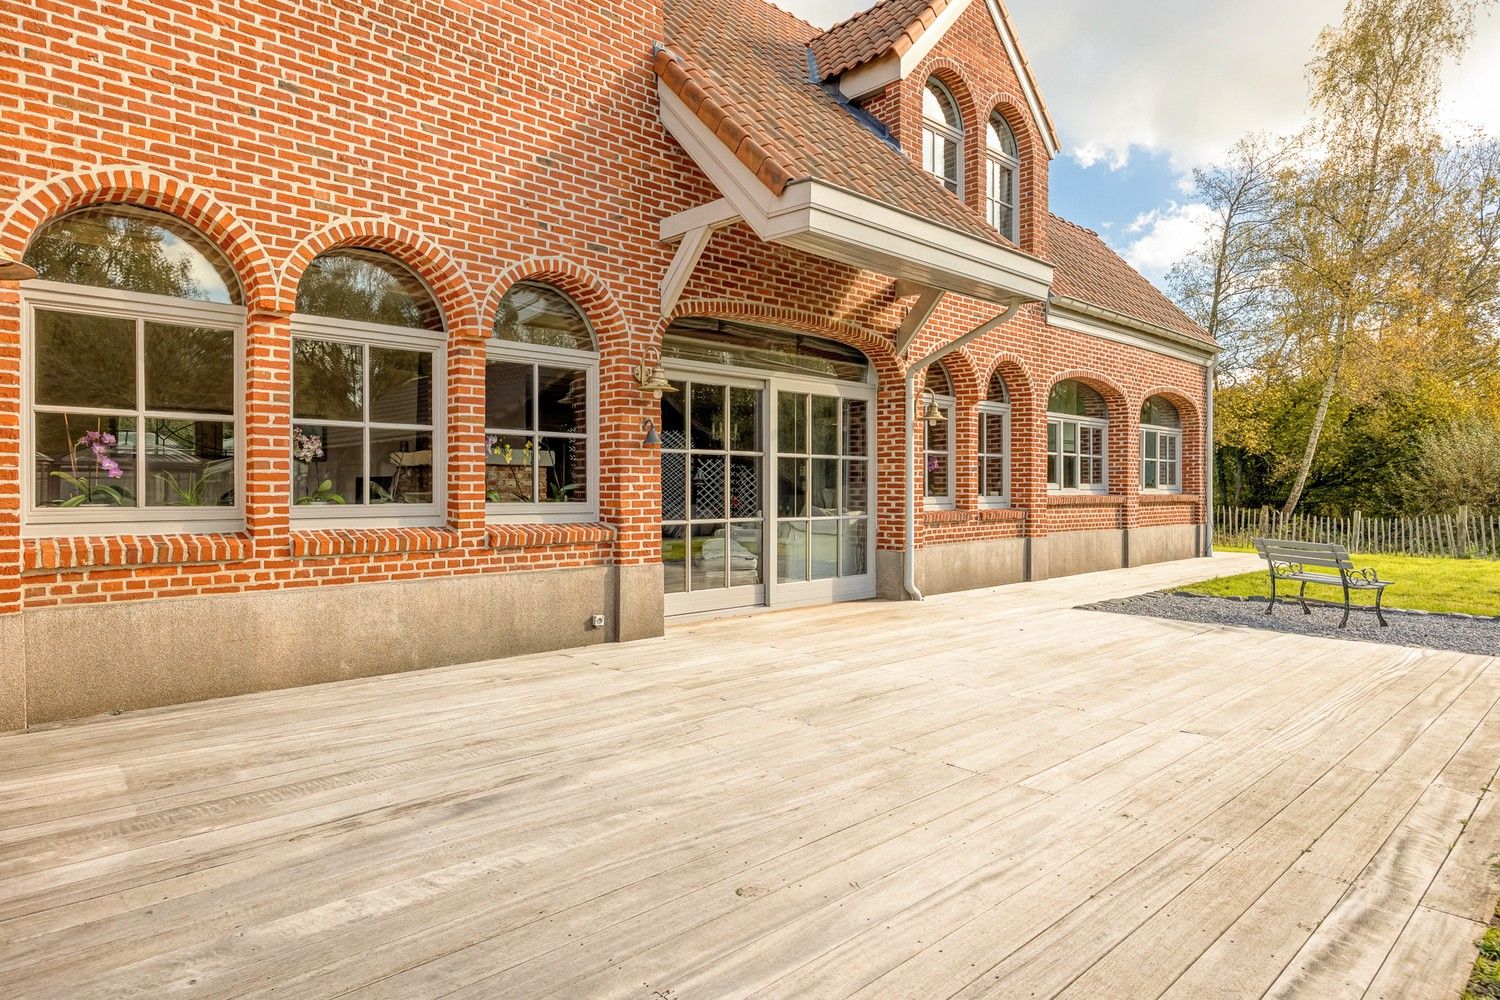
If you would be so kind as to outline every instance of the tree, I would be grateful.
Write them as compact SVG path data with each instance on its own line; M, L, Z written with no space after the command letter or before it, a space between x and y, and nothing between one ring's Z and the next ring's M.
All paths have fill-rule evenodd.
M1310 72L1316 118L1306 137L1321 157L1288 177L1289 187L1281 193L1283 245L1279 251L1295 306L1287 326L1295 335L1295 363L1319 370L1321 385L1299 464L1282 511L1291 515L1302 498L1336 393L1343 382L1353 341L1376 341L1410 289L1408 281L1443 191L1437 173L1440 145L1433 127L1441 70L1448 59L1461 56L1470 37L1479 0L1349 0L1342 26L1323 31Z
M1455 423L1434 429L1423 436L1420 446L1422 460L1402 481L1402 487L1412 501L1431 510L1448 510L1467 505L1484 514L1500 514L1500 421L1473 420L1466 423Z

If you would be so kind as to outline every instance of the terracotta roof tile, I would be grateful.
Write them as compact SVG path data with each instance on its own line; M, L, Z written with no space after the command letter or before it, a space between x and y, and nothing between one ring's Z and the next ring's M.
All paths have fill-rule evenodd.
M882 0L877 4L846 19L811 40L810 45L816 58L819 73L827 79L891 52L901 55L908 51L948 5L948 0Z
M825 89L809 79L806 50L817 29L762 0L666 0L666 45L658 48L654 63L657 76L775 193L780 194L790 182L813 179L882 202L1000 246L1011 245L1001 235L908 158L865 127Z
M1074 299L1139 320L1206 343L1213 343L1207 332L1185 314L1165 295L1117 254L1094 232L1054 215L1049 215L1050 250L1055 263L1053 294Z

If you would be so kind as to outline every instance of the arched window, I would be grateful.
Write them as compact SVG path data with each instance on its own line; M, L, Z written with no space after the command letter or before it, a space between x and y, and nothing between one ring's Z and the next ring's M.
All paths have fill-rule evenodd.
M443 420L445 338L440 310L430 291L412 271L389 255L365 249L338 249L312 260L299 282L293 320L292 493L295 514L301 520L371 518L417 524L440 522L445 476L440 428Z
M1171 402L1160 396L1154 396L1146 399L1141 412L1141 488L1146 491L1181 492L1181 453L1182 423L1178 410Z
M998 371L992 375L986 397L979 405L979 495L981 502L994 506L1007 506L1009 501L1010 459L1010 403L1008 391L1002 376Z
M582 520L597 516L597 392L598 358L593 331L578 305L551 285L522 281L511 288L501 302L486 362L486 500L491 515L529 519Z
M1018 213L1019 199L1019 174L1020 170L1019 149L1012 129L999 114L993 114L988 122L986 155L987 173L986 203L988 220L993 227L1014 243L1019 243Z
M963 126L957 103L950 91L937 78L930 78L922 93L922 121L923 165L925 169L939 179L953 194L960 194L962 164Z
M950 508L954 505L954 429L955 397L952 381L939 361L926 370L926 400L922 408L924 415L929 405L935 405L943 419L926 423L925 452L926 460L925 498L927 507Z
M163 529L232 530L243 525L240 479L244 307L241 289L229 261L208 239L172 215L131 206L113 205L80 209L46 224L35 234L23 258L40 276L24 286L25 443L34 465L26 478L28 523L58 530L150 531Z
M1108 413L1104 398L1087 384L1066 379L1053 387L1048 404L1048 488L1056 492L1107 492L1107 460Z

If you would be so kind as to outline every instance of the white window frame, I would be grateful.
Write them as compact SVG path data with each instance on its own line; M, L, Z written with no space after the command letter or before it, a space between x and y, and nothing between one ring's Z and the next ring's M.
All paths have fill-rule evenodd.
M922 146L923 168L942 183L945 188L962 200L964 196L965 138L962 128L955 129L945 121L932 118L924 112L921 116L922 126ZM955 164L956 176L950 180L939 168L936 147L938 138L953 145L956 151ZM961 115L960 106L950 89L937 78L929 78L923 85L923 97L929 87L938 87L946 97L956 115Z
M1105 495L1109 490L1109 439L1107 418L1095 418L1052 412L1048 412L1049 442L1047 454L1048 493L1063 494ZM1081 462L1085 454L1082 449L1083 432L1084 428L1100 430L1100 446L1099 457L1103 474L1103 483L1083 485ZM1075 434L1078 450L1071 455L1063 453L1064 425L1070 423L1076 425ZM1062 486L1061 465L1063 461L1075 462L1075 478L1081 485L1067 488ZM1052 450L1050 443L1051 432L1056 427L1057 451ZM1086 457L1094 458L1092 451Z
M1010 506L1011 486L1011 408L1008 402L985 400L978 403L978 457L977 468L979 477L977 489L981 506L1004 508ZM1002 494L996 495L985 494L985 464L997 460L1002 463ZM998 454L986 451L985 419L992 417L1001 420L1002 451Z
M575 437L585 439L588 468L586 483L588 498L586 502L486 503L486 520L491 523L587 523L599 520L599 356L597 351L585 351L542 345L534 345L492 338L486 344L485 360L540 367L583 369L587 375L586 433ZM507 435L536 439L543 437L572 437L576 435L543 433L538 426L537 414L540 398L533 398L532 431L506 431ZM486 438L491 430L486 425Z
M33 279L23 284L21 293L22 327L21 430L23 535L30 537L238 532L244 530L246 481L244 397L246 308L239 306ZM234 426L235 500L234 507L153 507L119 508L97 507L57 508L36 506L35 473L35 366L34 315L38 309L136 320L138 331L142 323L201 326L233 330L234 396L232 419ZM137 407L132 411L93 407L47 407L43 410L144 420L145 411L139 396L145 359L137 349ZM145 472L137 462L137 488ZM144 434L144 426L138 425L137 435Z
M1020 186L1020 159L990 148L988 131L986 137L986 215L990 225L1014 243L1019 244L1019 213L1021 197ZM1013 203L1006 203L997 196L997 172L1009 173ZM1009 209L1011 222L1009 226L1002 226L1000 216L1001 209ZM987 121L986 130L992 127ZM991 116L993 120L1000 116Z
M924 422L923 447L923 479L925 508L931 510L951 510L955 508L956 491L955 472L956 430L955 415L956 401L954 397L927 392L927 399L936 405L946 418L944 422L947 429L947 445L945 451L935 452L928 449L928 432L932 429ZM941 495L933 496L926 492L928 456L932 454L942 454L947 473L948 493Z
M293 530L316 530L330 528L441 527L447 524L447 337L445 331L390 326L297 313L291 317L291 422L287 428L286 446L290 453L292 427L305 425L318 426L362 427L365 434L365 460L368 467L373 461L369 443L369 405L368 364L364 368L363 403L366 412L360 421L328 420L297 417L295 395L295 340L300 338L343 343L364 347L379 347L432 353L432 377L433 501L429 504L370 504L317 506L296 504L290 477L286 484ZM426 431L425 426L379 423L378 428Z
M1182 429L1150 424L1141 424L1141 493L1178 494L1182 493ZM1162 470L1171 469L1173 485L1146 487L1148 462L1156 466L1158 485L1162 482ZM1148 459L1146 445L1148 435L1156 437L1157 443L1157 457ZM1172 458L1161 458L1161 446L1169 441L1171 445Z

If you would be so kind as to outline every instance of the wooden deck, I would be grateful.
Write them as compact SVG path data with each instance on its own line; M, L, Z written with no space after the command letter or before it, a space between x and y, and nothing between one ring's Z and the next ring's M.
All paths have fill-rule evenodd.
M1500 662L1494 659L1071 611L1075 604L1210 575L1201 561L936 598L923 605L865 603L678 626L662 640L241 698L0 738L0 997L8 998L631 998L1109 998L1456 998L1500 884L1500 793L1481 797L1500 767ZM1254 563L1225 557L1218 572Z

